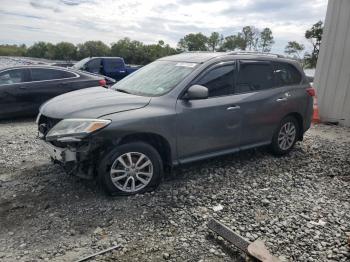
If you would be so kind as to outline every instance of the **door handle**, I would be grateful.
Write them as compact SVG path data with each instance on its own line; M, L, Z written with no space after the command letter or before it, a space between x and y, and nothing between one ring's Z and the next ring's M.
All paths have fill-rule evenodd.
M275 101L279 102L283 102L287 101L287 98L279 98Z
M19 88L22 89L27 89L27 86L23 85L20 85Z
M228 111L240 109L240 106L236 105L232 106L231 106L227 108Z

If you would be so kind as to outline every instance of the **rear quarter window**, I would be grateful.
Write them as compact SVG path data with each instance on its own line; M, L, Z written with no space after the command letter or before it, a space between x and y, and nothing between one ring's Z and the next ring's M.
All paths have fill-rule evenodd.
M301 73L292 65L287 63L279 62L274 62L273 64L274 84L275 87L287 86L292 85L297 85L301 83L302 77Z
M69 78L75 77L76 75L70 72L62 70L50 69L37 68L33 68L32 70L31 68L31 75L32 81L54 80Z

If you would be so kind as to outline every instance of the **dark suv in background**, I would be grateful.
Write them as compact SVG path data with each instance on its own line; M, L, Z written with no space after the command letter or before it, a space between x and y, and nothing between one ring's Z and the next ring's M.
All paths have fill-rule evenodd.
M69 171L83 177L98 177L105 189L111 194L134 194L150 190L159 184L164 169L181 164L235 152L259 146L269 145L275 154L280 155L288 153L297 141L303 139L303 135L310 126L312 113L314 92L297 62L277 55L237 53L185 53L160 59L144 67L114 85L112 89L92 88L74 92L54 98L42 106L37 120L41 140L54 161L60 162Z

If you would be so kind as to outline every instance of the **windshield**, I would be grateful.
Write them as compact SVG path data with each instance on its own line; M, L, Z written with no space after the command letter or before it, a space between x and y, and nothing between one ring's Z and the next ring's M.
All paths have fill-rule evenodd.
M88 57L89 58L85 58L79 61L72 66L73 68L78 69L82 69L83 67L86 63L87 62L91 59Z
M196 63L175 62L171 61L156 61L144 67L115 84L112 88L118 91L124 92L137 95L150 96L159 96L166 93L175 87L181 81L188 75L192 72L197 65Z

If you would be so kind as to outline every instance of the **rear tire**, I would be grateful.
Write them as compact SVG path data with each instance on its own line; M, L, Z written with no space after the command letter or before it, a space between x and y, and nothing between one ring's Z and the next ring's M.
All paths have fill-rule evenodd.
M285 117L281 122L274 134L270 147L272 151L272 153L278 156L284 155L290 152L294 146L297 140L299 132L299 126L298 122L294 117L290 116L289 117Z
M141 142L130 142L132 143L123 144L113 149L105 155L100 164L98 170L99 181L106 192L111 195L132 195L146 192L154 190L160 183L163 173L163 164L160 156L157 150L147 143Z

